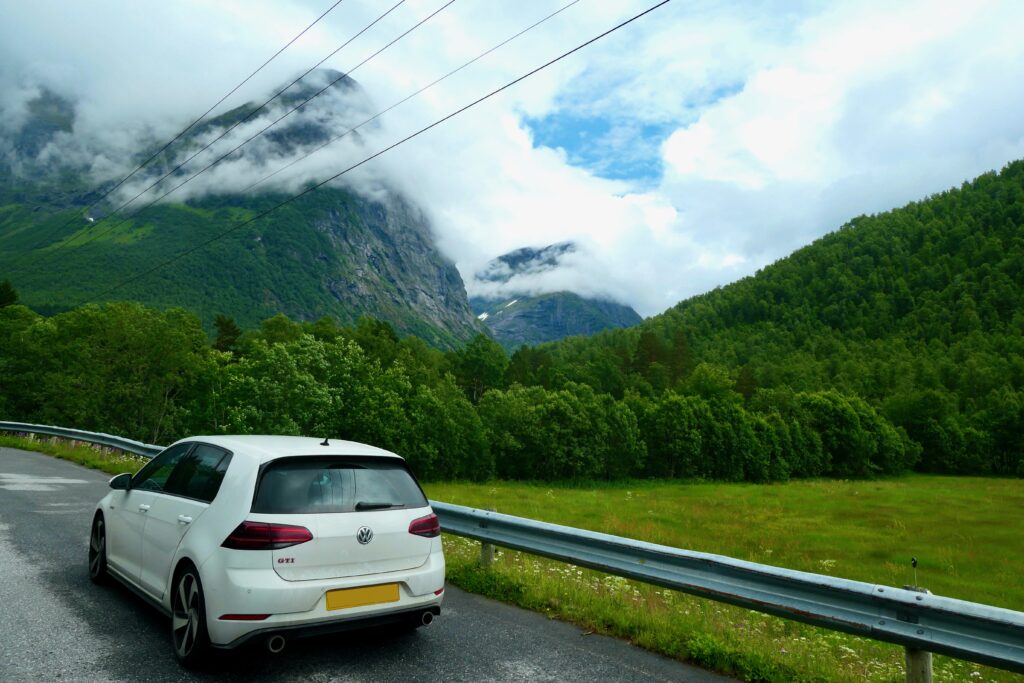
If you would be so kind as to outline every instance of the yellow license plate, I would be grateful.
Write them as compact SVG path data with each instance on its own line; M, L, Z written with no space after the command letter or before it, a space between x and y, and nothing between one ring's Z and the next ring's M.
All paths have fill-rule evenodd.
M384 584L373 586L329 591L326 595L326 610L335 610L384 603L395 602L399 601L399 584Z

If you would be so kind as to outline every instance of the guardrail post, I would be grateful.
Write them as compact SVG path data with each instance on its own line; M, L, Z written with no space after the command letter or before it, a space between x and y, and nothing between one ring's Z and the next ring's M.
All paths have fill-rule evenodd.
M905 647L905 656L906 678L907 683L932 683L933 679L932 653L927 651L914 648ZM915 586L903 586L907 590L930 594L929 590Z
M495 557L495 548L491 543L481 542L481 566L485 569L489 569L493 564ZM495 508L486 508L490 512L496 512Z

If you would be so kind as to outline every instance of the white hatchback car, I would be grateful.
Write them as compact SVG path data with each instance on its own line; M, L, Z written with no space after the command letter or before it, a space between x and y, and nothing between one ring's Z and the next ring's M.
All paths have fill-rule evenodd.
M273 653L283 649L286 639L378 624L426 625L439 613L444 591L445 568L438 519L401 456L361 443L275 436L210 436L185 439L168 447L134 475L121 474L110 480L111 491L97 505L89 545L89 577L98 582L112 575L171 617L172 646L179 661L188 666L201 661L212 648L231 648L260 637Z

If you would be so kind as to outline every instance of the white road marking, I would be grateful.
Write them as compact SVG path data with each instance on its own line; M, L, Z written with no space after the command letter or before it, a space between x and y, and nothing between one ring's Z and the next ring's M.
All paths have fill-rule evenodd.
M44 477L14 473L0 473L0 489L15 491L59 491L64 485L75 484L83 484L90 483L85 480L59 477Z

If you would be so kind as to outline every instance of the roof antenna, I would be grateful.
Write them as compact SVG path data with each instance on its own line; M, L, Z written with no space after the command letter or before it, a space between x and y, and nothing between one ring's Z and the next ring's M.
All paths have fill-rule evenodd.
M322 446L330 446L328 439L328 437L325 437L324 441L319 444Z

